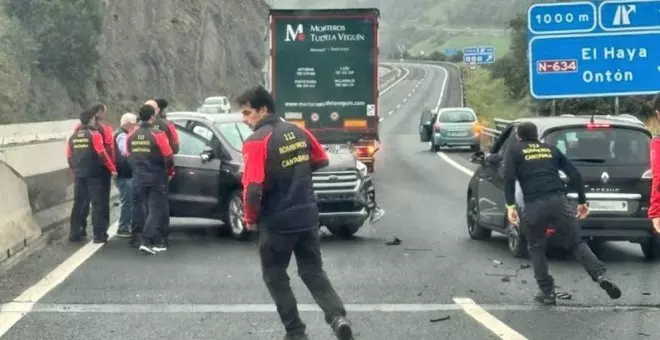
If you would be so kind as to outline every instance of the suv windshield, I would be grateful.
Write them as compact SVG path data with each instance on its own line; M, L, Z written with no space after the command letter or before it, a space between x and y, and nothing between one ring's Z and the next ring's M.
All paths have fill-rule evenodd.
M226 123L217 123L215 124L217 128L224 137L233 148L241 152L244 140L248 138L248 136L252 134L253 131L244 123L240 122L236 123L232 122Z
M472 112L468 111L448 111L442 112L439 116L438 121L446 123L464 123L473 122L476 120L475 116Z
M569 128L553 131L546 135L545 142L555 146L565 154L569 160L576 162L617 165L648 165L650 136L639 130L624 128L599 128L595 129L581 128Z

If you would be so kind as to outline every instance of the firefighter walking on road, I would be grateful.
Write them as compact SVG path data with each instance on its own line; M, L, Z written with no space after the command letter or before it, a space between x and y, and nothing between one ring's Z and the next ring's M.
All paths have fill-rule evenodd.
M104 147L103 138L95 128L96 124L94 111L83 111L80 115L81 124L67 142L66 153L69 166L72 170L74 177L74 200L70 220L70 241L75 242L81 241L83 234L84 220L86 219L85 210L91 203L92 209L92 223L95 243L104 243L108 237L107 233L108 225L105 221L104 211L102 207L105 202L103 197L104 193L104 182L106 173L113 177L118 176L114 163Z
M274 115L274 105L272 97L264 88L259 86L247 91L239 99L244 120L255 131L243 144L243 154L245 167L242 180L244 191L244 220L249 230L259 230L259 251L264 281L276 305L279 315L287 333L284 339L295 340L307 340L306 326L300 318L296 301L290 286L287 270L292 254L296 256L299 275L325 314L325 318L338 338L344 340L353 339L351 326L347 320L344 305L332 286L323 268L319 237L319 213L313 190L311 176L313 171L328 165L328 158L323 148L311 133Z
M133 173L137 201L141 206L141 211L145 218L141 233L141 244L139 249L142 253L149 254L165 251L167 247L160 228L169 217L169 202L167 192L168 181L174 173L173 160L173 153L168 142L166 133L154 128L155 112L154 108L148 105L143 105L139 111L140 123L139 127L129 134L127 141L127 152Z
M613 299L618 299L621 295L621 291L606 274L606 268L581 238L578 220L586 218L589 212L586 200L583 181L579 172L558 148L538 140L538 133L536 125L530 122L523 122L517 126L516 135L519 142L508 151L504 164L505 180L505 190L508 220L515 226L521 227L520 220L515 202L515 194L516 180L518 180L523 193L524 201L522 231L527 238L529 254L533 265L535 277L540 290L534 300L547 305L556 305L556 299L554 279L549 273L546 255L546 227L552 225L568 250L584 267L593 280ZM577 216L566 196L566 188L558 173L561 169L570 179L570 187L578 192Z

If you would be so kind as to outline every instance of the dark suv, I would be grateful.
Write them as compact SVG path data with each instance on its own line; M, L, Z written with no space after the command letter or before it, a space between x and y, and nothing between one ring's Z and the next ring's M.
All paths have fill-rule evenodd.
M510 251L517 257L526 256L526 241L516 228L508 225L505 209L503 170L503 160L512 143L516 143L514 129L519 122L528 121L537 125L542 140L559 148L573 162L584 178L586 195L591 212L588 218L581 221L582 235L596 252L601 250L605 241L628 241L640 244L646 259L655 257L657 247L652 240L651 223L647 216L650 192L649 145L652 135L641 123L622 119L587 116L535 117L518 119L502 130L494 142L488 155L480 151L472 156L471 161L480 165L470 180L467 192L467 225L470 238L482 240L489 238L493 230L508 235ZM567 195L576 204L577 194L571 189ZM547 234L552 245L554 227L549 226ZM518 186L516 197L521 205L522 195ZM560 176L567 181L566 175L560 172Z
M176 125L180 140L180 151L174 158L176 175L171 179L169 196L171 217L190 217L220 219L228 226L233 237L240 240L247 240L250 234L244 227L242 218L243 212L241 178L243 167L243 160L241 151L243 142L253 131L243 122L240 114L227 114L219 115L190 112L172 112L166 117ZM368 195L367 190L371 182L365 165L357 161L348 149L336 148L329 152L329 166L313 173L313 184L320 212L320 224L327 227L330 231L344 237L350 237L360 229L369 216L367 208Z

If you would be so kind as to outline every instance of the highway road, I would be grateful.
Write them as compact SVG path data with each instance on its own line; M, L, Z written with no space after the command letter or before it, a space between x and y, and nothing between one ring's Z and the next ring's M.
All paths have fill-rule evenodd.
M322 242L326 270L347 306L359 339L433 340L438 339L654 339L660 334L660 315L659 264L646 263L637 246L612 245L603 258L624 290L623 298L612 302L574 262L553 259L550 267L561 290L574 296L554 308L535 306L531 299L537 290L528 261L515 259L508 254L504 237L482 242L470 240L466 233L465 216L466 188L472 166L461 151L430 152L427 144L419 142L417 131L421 109L460 105L460 93L452 90L447 70L438 66L403 64L405 77L382 93L380 105L382 146L377 163L377 198L388 213L378 224L365 226L354 240L341 240L329 235ZM171 250L153 257L143 257L127 247L125 240L113 239L104 246L88 244L66 259L76 249L68 248L66 257L61 250L50 250L13 271L15 282L1 293L0 334L7 340L42 339L235 339L281 339L283 330L261 278L255 245L216 237L206 228L193 229L188 225L176 233ZM321 313L295 273L294 263L289 274L312 339L333 339ZM386 245L393 237L403 241L398 245ZM57 266L44 280L40 278Z

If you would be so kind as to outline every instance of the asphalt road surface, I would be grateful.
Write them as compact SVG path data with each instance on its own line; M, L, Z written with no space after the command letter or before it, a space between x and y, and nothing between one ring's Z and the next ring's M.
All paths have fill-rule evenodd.
M528 261L514 259L507 252L504 237L482 242L470 240L466 233L465 218L466 187L471 166L464 153L454 151L431 153L426 143L420 143L417 131L421 109L435 107L441 97L443 107L460 104L460 93L451 90L445 69L431 65L404 65L407 76L382 94L380 105L382 146L376 166L377 197L388 214L376 225L366 225L352 241L325 237L322 243L326 270L348 308L359 339L471 339L656 339L660 336L658 275L659 265L645 262L637 245L613 244L603 258L624 290L622 299L612 302L573 262L552 259L551 268L560 289L573 295L556 308L536 307L531 300L536 290L531 269L527 268ZM205 228L192 229L187 225L176 236L169 251L153 257L140 256L128 247L124 240L114 238L105 246L85 245L43 280L31 277L20 281L28 291L0 295L5 300L0 318L0 334L6 340L45 339L145 339L281 339L283 330L261 277L254 244L237 242L225 237L217 238ZM333 339L331 333L313 300L297 276L293 262L290 275L311 339ZM385 245L395 237L403 241L400 245Z

